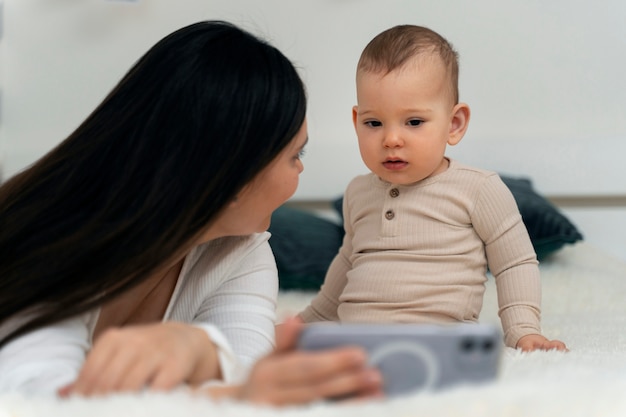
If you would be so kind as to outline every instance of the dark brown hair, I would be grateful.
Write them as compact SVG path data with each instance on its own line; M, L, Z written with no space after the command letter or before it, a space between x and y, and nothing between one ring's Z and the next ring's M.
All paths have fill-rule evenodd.
M0 189L0 324L13 317L29 313L28 320L1 343L26 332L90 310L141 282L187 252L224 206L288 145L303 124L306 110L306 98L303 84L292 63L273 46L226 22L210 21L193 24L164 37L138 61L104 100L71 135L32 166L11 178Z
M357 66L357 72L381 72L388 73L400 67L412 58L428 54L439 57L445 68L450 81L450 89L454 104L458 103L459 99L458 84L459 67L458 62L458 54L447 40L437 33L427 28L414 25L398 25L382 32L372 39L363 50Z

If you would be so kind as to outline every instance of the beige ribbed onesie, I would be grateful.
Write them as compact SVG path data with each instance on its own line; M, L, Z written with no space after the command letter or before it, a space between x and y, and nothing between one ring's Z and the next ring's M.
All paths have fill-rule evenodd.
M520 337L529 334L540 334L540 315L541 289L538 264L533 247L512 194L496 173L464 165L451 159L449 168L444 172L411 185L395 185L384 181L373 174L358 176L347 186L343 206L345 235L342 246L331 264L319 293L300 316L305 322L330 321L379 323L384 322L421 323L477 322L482 306L488 267L495 278L500 316L506 345L515 347Z

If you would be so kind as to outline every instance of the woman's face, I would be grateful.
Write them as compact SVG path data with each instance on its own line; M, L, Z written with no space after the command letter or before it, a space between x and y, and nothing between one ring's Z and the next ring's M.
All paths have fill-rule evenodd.
M257 232L263 232L269 228L272 213L296 192L299 180L299 175L304 169L301 157L308 138L306 119L301 128L286 148L239 193L236 199L227 206L204 236L203 242L224 236L232 236L245 235Z

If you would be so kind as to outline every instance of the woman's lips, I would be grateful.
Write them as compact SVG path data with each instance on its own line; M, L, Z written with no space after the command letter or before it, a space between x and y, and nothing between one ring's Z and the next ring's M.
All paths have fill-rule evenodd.
M400 160L389 160L384 162L383 161L383 165L386 169L395 171L404 169L408 164L407 162Z

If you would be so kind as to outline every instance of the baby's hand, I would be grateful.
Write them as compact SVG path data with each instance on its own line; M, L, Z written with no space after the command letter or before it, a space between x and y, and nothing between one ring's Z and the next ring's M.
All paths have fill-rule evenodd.
M554 349L562 351L568 351L567 347L562 341L556 340L549 340L543 336L538 334L531 334L521 337L517 343L516 348L520 349L523 351L527 352L535 350L550 350Z

